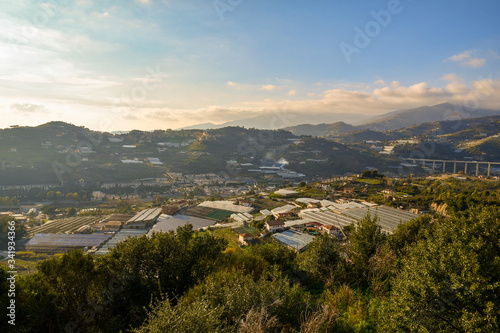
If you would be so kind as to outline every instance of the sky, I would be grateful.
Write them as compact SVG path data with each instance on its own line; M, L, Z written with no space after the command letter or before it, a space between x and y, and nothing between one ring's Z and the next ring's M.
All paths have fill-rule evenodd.
M171 129L207 122L220 123L263 115L290 113L306 113L311 115L311 123L320 123L325 115L344 114L372 116L395 110L452 102L472 110L476 108L500 109L500 0L384 0L380 1L324 0L311 1L297 0L98 0L3 0L0 7L0 129L13 125L33 126L52 121L64 121L101 131Z

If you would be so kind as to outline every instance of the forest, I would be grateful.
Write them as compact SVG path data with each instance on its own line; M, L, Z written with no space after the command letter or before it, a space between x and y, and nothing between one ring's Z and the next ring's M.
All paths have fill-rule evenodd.
M425 214L400 226L390 236L382 233L375 217L367 216L347 230L349 241L340 242L326 235L318 235L305 252L297 253L277 243L250 246L241 251L227 248L227 242L208 233L194 231L190 225L178 228L176 232L155 234L151 237L132 238L117 245L108 255L94 256L75 251L47 259L39 263L35 273L16 277L16 332L380 332L497 332L500 328L500 207L476 207L435 221ZM0 270L1 307L7 308L8 272L3 266ZM1 330L7 332L10 328L3 320Z

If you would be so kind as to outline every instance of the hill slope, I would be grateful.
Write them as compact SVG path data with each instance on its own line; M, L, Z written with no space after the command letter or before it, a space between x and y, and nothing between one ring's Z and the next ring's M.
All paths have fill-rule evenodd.
M293 134L298 136L307 135L318 137L326 137L335 136L356 130L356 127L350 125L343 122L338 122L331 124L320 124L316 125L306 124L289 127L284 128L284 130L288 130Z
M483 117L485 116L500 115L500 110L493 110L479 109L469 112L458 106L448 103L444 103L432 106L425 106L413 109L401 110L384 114L358 124L358 127L362 128L366 128L379 131L390 130L394 130L429 122L464 119Z

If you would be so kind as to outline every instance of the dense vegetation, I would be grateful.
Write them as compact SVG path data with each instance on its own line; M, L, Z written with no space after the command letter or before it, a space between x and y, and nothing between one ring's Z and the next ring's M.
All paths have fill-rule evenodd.
M382 234L376 218L368 216L347 230L350 242L341 242L324 235L317 236L305 252L298 254L274 242L249 247L242 251L227 248L227 242L208 233L194 232L190 226L179 228L176 233L156 234L152 237L133 238L121 243L108 255L96 257L76 251L42 261L36 273L18 277L16 332L116 332L120 331L151 332L430 332L494 332L500 330L500 209L480 207L457 213L448 218L435 221L424 215L398 227L392 235ZM0 268L2 304L6 304L6 269Z

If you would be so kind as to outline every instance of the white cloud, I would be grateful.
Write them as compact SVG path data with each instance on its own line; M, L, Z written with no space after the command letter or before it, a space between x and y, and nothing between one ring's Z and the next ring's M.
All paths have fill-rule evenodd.
M28 103L15 103L17 104L13 104L10 106L13 110L22 112L27 113L44 113L44 114L48 113L48 110L43 105L39 105Z
M473 58L468 60L463 63L464 66L473 67L481 67L485 65L486 64L486 60L482 58Z
M471 57L477 52L474 50L469 50L452 56L446 59L445 61L451 61L460 63L460 65L468 67L473 67L475 68L484 66L486 63L486 59L482 58L475 58Z
M451 73L450 73L443 75L441 78L441 80L455 82L462 82L463 80L463 79L459 77L455 74Z
M147 4L147 5L151 4L152 1L150 0L135 0L135 1L143 4Z
M376 81L375 80L374 84L382 85L386 85L385 81L381 79Z
M287 95L290 96L295 96L299 93L295 90L290 90Z
M278 90L282 88L271 84L268 84L266 85L261 86L260 90L265 90L269 91Z
M240 90L241 88L241 84L235 82L229 81L227 81L226 85L233 88Z
M396 88L400 86L400 83L397 81L392 81L391 86L394 88Z

